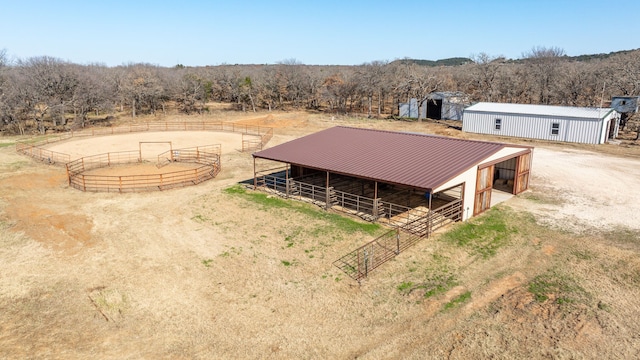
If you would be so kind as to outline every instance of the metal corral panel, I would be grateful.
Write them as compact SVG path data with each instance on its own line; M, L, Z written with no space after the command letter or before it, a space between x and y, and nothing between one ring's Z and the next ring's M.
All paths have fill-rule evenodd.
M582 108L554 106L513 104L479 103L465 109L463 117L463 131L467 132L557 141L596 144L605 143L608 128L609 120L617 120L616 113L611 109ZM499 118L499 130L496 122Z

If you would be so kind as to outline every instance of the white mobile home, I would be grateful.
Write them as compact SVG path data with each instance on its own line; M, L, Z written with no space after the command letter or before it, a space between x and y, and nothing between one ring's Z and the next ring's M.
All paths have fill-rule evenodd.
M466 132L556 141L595 144L602 144L618 135L619 114L611 108L594 108L540 105L495 103L481 102L466 108L463 115L463 125L462 130Z

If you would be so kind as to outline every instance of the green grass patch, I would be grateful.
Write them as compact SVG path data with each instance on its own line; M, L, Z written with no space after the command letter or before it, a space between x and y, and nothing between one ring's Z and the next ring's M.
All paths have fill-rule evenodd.
M0 148L3 148L13 146L15 145L15 142L0 142Z
M481 216L458 225L451 230L440 237L441 240L453 245L467 248L474 254L487 258L494 256L500 248L508 244L514 235L518 233L517 228L509 225L510 217L515 216L509 211L500 207L496 207L491 209Z
M194 216L190 219L196 222L203 223L207 222L209 219L206 217L202 215L199 214Z
M458 306L463 303L467 302L471 297L471 293L472 292L468 291L464 293L453 299L444 305L444 310L448 310Z
M370 235L374 235L380 231L381 227L380 224L360 222L343 216L318 209L307 204L279 198L274 196L259 192L248 191L240 185L236 185L223 190L227 194L239 196L256 204L261 206L261 210L268 211L275 208L280 209L285 209L289 211L294 211L316 220L324 221L347 233L363 232ZM322 236L322 230L317 229L316 234Z
M210 267L212 262L213 262L213 259L203 259L202 262L203 265L208 268Z
M533 202L541 204L556 205L560 205L563 203L562 200L557 197L550 196L544 193L531 192L527 192L520 195L521 198L529 200Z
M624 246L631 245L636 248L640 248L640 230L632 229L620 226L613 229L609 231L603 232L602 235L604 238L619 244L626 245Z
M541 302L545 302L550 299L560 305L565 305L581 303L586 303L590 296L583 287L581 287L575 279L556 270L550 270L534 278L528 285L528 291L533 294L536 301Z
M295 266L299 265L299 264L298 260L295 259L291 261L285 260L281 260L281 264L285 266L286 267Z
M577 258L577 259L586 261L591 260L597 258L597 254L591 251L584 249L579 249L571 251L571 254Z
M406 281L397 286L398 291L406 295L410 294L416 291L421 292L424 298L432 297L443 293L447 291L457 284L457 281L453 273L447 272L432 272L426 276L424 281L417 283L410 281Z

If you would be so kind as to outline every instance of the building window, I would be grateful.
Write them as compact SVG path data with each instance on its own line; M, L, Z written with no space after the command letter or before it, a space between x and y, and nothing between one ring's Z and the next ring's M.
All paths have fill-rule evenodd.
M500 131L501 129L501 119L497 118L495 120L495 129L496 131Z
M551 130L551 135L557 135L559 134L560 124L558 123L552 123Z

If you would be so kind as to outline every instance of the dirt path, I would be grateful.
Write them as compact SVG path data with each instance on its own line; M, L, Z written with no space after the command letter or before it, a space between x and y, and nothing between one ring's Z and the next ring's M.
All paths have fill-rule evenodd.
M512 205L526 207L528 211L532 211L545 221L549 222L571 231L581 231L587 229L609 229L617 227L640 229L640 192L637 188L640 184L640 160L635 158L627 158L608 156L588 151L568 150L558 150L539 147L534 150L532 183L532 188L539 201L532 206L529 201L515 198Z

